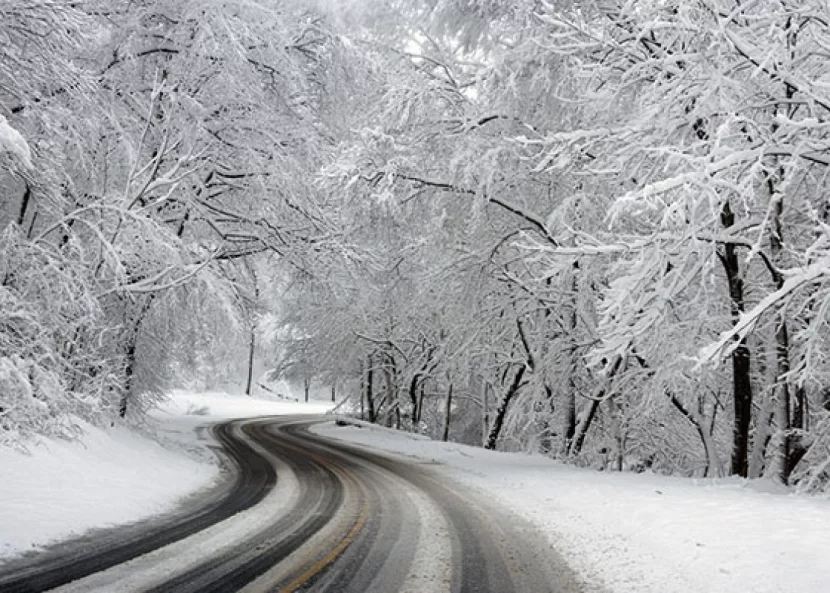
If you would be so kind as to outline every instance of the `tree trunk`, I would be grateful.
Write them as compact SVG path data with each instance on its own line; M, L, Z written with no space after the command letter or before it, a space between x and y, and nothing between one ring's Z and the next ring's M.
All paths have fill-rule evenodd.
M414 373L409 386L409 396L412 407L412 417L413 429L420 423L422 414L423 396L423 383L431 372L431 368L434 348L431 348L427 351L425 361L419 370Z
M738 345L731 354L734 415L733 428L733 442L731 462L731 474L748 477L749 435L752 409L751 362L751 355L745 339L741 339ZM744 308L744 294L743 281L741 277L739 260L735 245L727 243L719 254L728 280L731 303L733 324L737 323ZM722 207L721 221L725 229L734 225L735 217L728 200Z
M573 276L571 280L571 294L569 298L568 324L569 336L572 342L569 348L568 359L568 367L567 390L563 407L563 414L562 441L559 454L563 457L567 456L576 432L576 384L574 374L576 370L577 358L576 332L577 324L577 295L578 287L576 275L579 269L578 261L573 263Z
M245 394L251 396L255 352L256 340L256 334L255 329L253 326L250 330L249 351L247 371L247 377Z
M336 402L336 384L334 381L331 386L331 402L334 403Z
M587 411L583 416L576 430L575 435L569 453L569 457L573 458L579 455L584 445L585 439L589 429L595 417L600 401L598 400L592 400Z
M359 394L360 404L359 402L360 419L364 421L364 410L365 388L365 377L363 363L362 358L359 362Z
M496 412L496 414L486 442L485 448L492 450L496 449L497 444L509 406L512 400L516 395L522 385L521 382L527 369L527 365L522 365L517 371Z
M143 321L151 306L155 298L154 293L147 296L137 312L134 318L130 319L130 327L127 328L127 338L124 350L125 359L124 382L124 386L122 395L119 404L118 414L120 418L126 417L134 385L134 377L137 358L137 344L141 328Z
M575 430L575 434L568 455L570 457L574 457L580 454L589 429L596 415L600 402L604 399L613 378L620 369L623 361L623 356L617 356L611 369L604 381L604 385L599 389L591 400L588 411L583 416Z
M125 378L123 391L119 405L118 414L120 418L125 418L128 410L133 383L136 359L136 354L138 331L132 331L129 336L125 351Z
M778 324L775 335L776 347L776 377L772 395L775 407L774 411L775 427L774 443L775 445L774 458L770 464L771 476L774 480L786 485L789 479L791 450L791 436L790 388L788 375L790 368L788 331L786 322L782 319Z
M767 466L766 451L773 431L772 424L774 422L775 412L772 397L767 397L762 400L760 408L756 413L756 419L753 443L750 452L749 461L748 478L760 478L765 473Z
M576 432L576 398L575 385L571 377L568 382L568 391L565 395L563 409L564 416L562 446L560 452L562 457L567 456L568 452L571 448Z
M703 424L703 419L695 412L691 409L687 408L674 394L667 392L671 402L684 418L690 422L697 432L701 441L707 461L707 464L704 470L704 477L710 477L713 473L716 478L721 476L721 470L720 461L718 457L715 443L707 429Z
M788 479L797 465L807 453L808 449L805 445L802 432L808 430L806 422L806 393L804 387L797 385L792 393L794 402L791 429L793 433L791 440L790 455L788 459L787 475Z
M752 394L750 378L750 355L749 350L743 339L740 346L732 355L734 408L735 414L733 430L733 448L731 468L731 473L747 478L748 470L749 433L750 427L752 403Z
M616 397L611 397L606 400L608 409L608 413L614 434L613 467L617 472L622 472L624 467L624 463L626 440L625 422L623 416L623 410Z
M385 399L390 403L390 414L394 409L399 411L397 387L397 372L395 359L390 353L385 353L386 363L383 368L383 372L386 395Z
M483 389L482 398L483 402L482 409L482 418L481 433L482 445L486 444L489 430L489 399L490 386L487 381L483 381Z
M554 404L554 390L547 384L544 386L548 417L543 419L542 424L543 435L539 444L540 453L546 455L550 455L554 453L554 443L553 439L557 433L555 432L556 408Z
M803 390L797 390L798 394L793 398L789 375L791 369L789 335L786 318L782 312L777 324L775 337L776 349L776 376L773 394L775 403L775 422L777 429L775 437L775 458L770 466L775 479L785 485L789 483L790 475L803 454L803 447L800 443L800 436L794 435L793 428L800 428L803 421L802 407L803 403ZM772 208L770 243L770 253L775 267L771 270L777 289L782 289L785 280L776 267L782 264L783 232L781 221L785 198L777 192L775 180L772 176L768 176L767 183ZM785 172L782 166L778 166L778 180L783 179ZM796 410L792 409L792 399L796 399Z
M370 354L368 358L366 380L366 388L365 392L366 396L366 403L368 415L368 421L374 423L376 420L373 393L373 377L374 373L373 364L373 356Z
M420 374L416 372L413 376L410 382L408 393L412 409L412 419L413 429L420 421L420 411L419 400L417 391Z
M310 381L308 377L304 377L304 400L307 404L309 400L310 382Z
M18 227L22 229L30 201L31 197L31 187L28 182L24 182L25 184L25 190L23 195L21 199L20 207L18 213L16 222Z
M453 385L454 384L450 383L447 394L445 406L445 414L444 423L443 434L442 441L447 442L449 438L451 419L452 396L453 392Z
M253 287L253 303L249 310L247 315L250 328L249 355L248 360L248 370L245 395L251 395L255 356L257 323L256 308L260 299L260 291L256 273L249 260L246 260L246 267L252 280ZM178 236L182 236L187 216L184 216L180 225Z
M425 394L425 381L421 381L418 390L418 423L420 423L421 418L423 409Z

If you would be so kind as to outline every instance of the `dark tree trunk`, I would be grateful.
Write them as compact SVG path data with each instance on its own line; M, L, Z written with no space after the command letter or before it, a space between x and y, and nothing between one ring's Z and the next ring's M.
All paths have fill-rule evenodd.
M418 417L417 421L420 422L422 416L423 404L425 396L425 381L421 381L418 388Z
M451 419L452 398L453 392L453 385L454 384L450 383L447 394L445 408L445 417L442 441L447 442L449 438Z
M256 339L257 321L255 311L255 307L259 304L260 292L256 274L250 262L246 262L248 271L251 277L253 286L253 305L248 313L248 319L250 327L250 335L248 365L248 371L245 395L251 395L256 344ZM177 233L180 238L183 233L185 224L188 218L188 213L186 213L181 222Z
M581 453L587 434L594 419L600 402L599 400L591 400L588 410L579 425L578 429L575 434L569 453L569 457L575 457Z
M389 411L390 415L394 411L399 411L399 406L397 382L397 368L395 358L388 351L385 355L386 362L383 368L383 374L386 394L385 398L389 403L390 407Z
M31 197L31 187L28 182L25 182L25 190L21 200L20 206L16 222L18 227L22 228L24 223Z
M408 394L412 408L412 417L413 429L420 421L420 401L418 395L418 387L420 375L419 373L415 373L412 378L409 385Z
M364 420L364 410L365 388L365 378L362 358L359 362L359 376L360 380L359 391L360 404L359 402L360 418L362 420Z
M422 412L424 393L424 383L434 369L433 358L433 354L435 349L434 347L427 350L425 361L418 371L415 372L409 386L409 396L412 406L412 419L414 429L420 421L422 416Z
M793 393L794 401L794 406L792 420L793 428L800 430L808 430L806 411L806 393L804 387L797 387Z
M576 386L571 377L568 382L569 392L565 395L564 410L563 442L561 453L564 457L571 448L576 431ZM553 406L551 397L551 408Z
M310 381L308 377L304 377L304 400L307 404L309 400L310 382Z
M623 356L617 356L602 388L598 390L595 396L591 400L588 410L576 428L571 447L568 452L568 457L575 457L581 452L588 432L598 410L600 402L604 399L614 377L621 367L623 360ZM643 360L640 364L644 364Z
M549 417L543 421L543 435L540 441L540 452L546 455L552 454L554 449L553 437L556 435L554 427L555 421L556 407L554 403L554 393L552 388L546 384L544 388Z
M734 405L733 446L731 473L744 477L748 476L749 433L751 420L752 396L750 376L750 351L743 340L732 356Z
M331 401L333 404L336 400L336 384L333 382L331 386Z
M571 281L571 293L568 300L570 309L568 312L569 338L572 342L569 348L568 364L569 364L567 383L568 392L565 394L563 426L563 438L560 453L563 457L567 455L571 447L576 431L576 383L574 375L576 371L577 359L576 331L577 327L577 295L578 289L577 276L579 265L578 261L573 263L573 277Z
M366 396L366 404L368 415L368 420L373 423L376 421L374 401L373 390L373 377L374 373L373 364L373 358L370 353L368 360L366 378L366 388L365 392Z
M134 330L129 337L125 350L125 375L124 388L119 405L118 414L120 418L125 418L128 410L130 396L132 391L135 367L136 359L136 352L138 332Z
M512 400L516 395L522 385L522 380L527 369L527 365L522 365L517 371L498 408L486 442L485 448L495 450L509 406Z
M245 394L251 396L253 374L256 342L256 337L255 328L252 327L250 331L249 350L246 385Z
M731 464L731 474L748 477L749 439L753 398L750 373L751 369L751 355L745 339L741 339L731 356L733 379L733 401L734 407L733 442ZM740 264L735 244L726 243L719 254L728 280L731 303L733 323L737 323L744 308L744 289L740 271ZM728 201L722 206L721 221L725 229L733 226L735 218Z

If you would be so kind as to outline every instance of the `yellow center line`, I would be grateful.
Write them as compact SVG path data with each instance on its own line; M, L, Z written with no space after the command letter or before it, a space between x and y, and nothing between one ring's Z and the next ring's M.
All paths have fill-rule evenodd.
M343 540L325 556L290 583L280 590L280 593L292 593L306 584L337 559L337 558L355 539L365 524L368 518L368 505L364 503L359 517L357 521Z

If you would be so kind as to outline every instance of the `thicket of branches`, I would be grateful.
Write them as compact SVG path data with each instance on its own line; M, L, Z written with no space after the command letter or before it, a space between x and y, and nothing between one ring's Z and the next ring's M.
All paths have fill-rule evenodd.
M219 374L244 360L248 321L256 309L254 294L256 269L275 256L289 257L292 250L318 233L307 188L320 144L327 141L319 118L335 43L318 14L301 5L248 2L8 0L0 6L0 394L0 440L13 444L30 432L73 434L75 417L101 423L145 410L171 381Z
M726 1L523 0L317 3L9 0L0 11L0 189L2 196L0 347L0 419L6 440L18 430L68 430L71 414L102 419L145 406L165 379L227 374L265 340L277 346L273 375L333 386L370 420L494 448L538 451L580 465L694 475L764 476L811 491L825 490L830 479L830 208L827 198L830 167L830 10L822 0Z
M830 204L827 200L829 161L830 10L824 1L546 1L493 2L394 3L367 16L365 94L354 97L347 136L324 170L319 186L341 205L334 211L344 237L340 250L315 259L285 300L295 337L294 357L325 379L350 380L355 405L372 420L497 448L539 450L561 459L593 466L696 475L765 476L809 490L823 490L830 479L830 360Z

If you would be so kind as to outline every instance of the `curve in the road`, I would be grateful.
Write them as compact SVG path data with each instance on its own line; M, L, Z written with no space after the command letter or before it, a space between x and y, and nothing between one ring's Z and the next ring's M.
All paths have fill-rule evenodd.
M299 503L290 513L279 518L269 528L242 542L219 557L213 557L170 580L149 590L149 593L219 593L238 590L284 559L329 522L342 504L344 487L335 470L326 463L318 460L309 452L299 450L284 442L275 443L273 435L266 431L263 424L256 423L246 426L246 432L259 443L271 446L271 450L279 450L281 457L301 479Z
M276 483L277 477L273 465L253 450L249 444L234 434L233 429L239 422L216 425L213 431L234 470L233 479L193 505L163 519L132 527L102 531L93 536L63 543L51 550L3 567L0 576L0 590L4 593L36 593L49 590L133 559L172 542L183 539L258 503Z
M572 593L580 589L565 565L537 534L478 495L447 481L429 468L308 433L307 427L319 419L282 417L218 425L214 432L237 468L237 478L222 496L180 517L168 528L132 533L131 538L101 555L79 553L80 562L66 554L39 566L31 563L23 574L0 576L0 591L28 593L50 589L107 567L113 568L62 588L68 591L112 591L128 578L131 584L119 590L158 593L287 593L295 591L329 593ZM278 475L291 484L291 493L276 501ZM188 561L179 556L184 548L201 550ZM147 554L123 566L112 566L142 554ZM231 519L235 512L260 504Z

